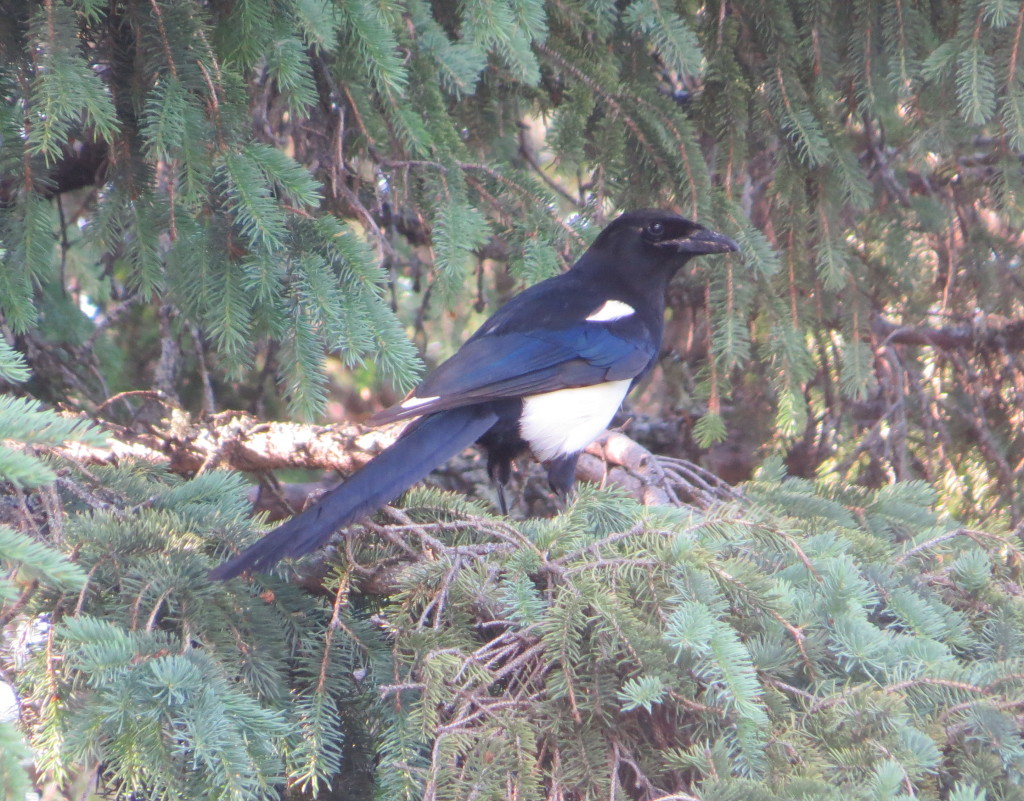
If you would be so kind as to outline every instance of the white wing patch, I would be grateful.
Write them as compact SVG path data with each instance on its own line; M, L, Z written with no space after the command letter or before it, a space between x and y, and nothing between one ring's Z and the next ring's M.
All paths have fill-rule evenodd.
M408 398L400 404L400 407L404 409L410 409L438 400L440 396L433 396L424 398L412 397Z
M629 317L635 313L635 309L623 301L612 299L607 301L585 319L591 322L609 322Z
M620 406L632 381L625 379L590 386L566 389L525 397L520 424L520 434L529 445L535 457L542 461L581 451L605 429Z

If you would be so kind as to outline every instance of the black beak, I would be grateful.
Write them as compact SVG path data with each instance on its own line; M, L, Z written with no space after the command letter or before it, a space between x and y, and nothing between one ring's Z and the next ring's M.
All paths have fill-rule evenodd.
M707 229L700 229L686 238L673 240L664 244L675 246L680 253L695 255L734 252L740 249L734 240L720 233Z

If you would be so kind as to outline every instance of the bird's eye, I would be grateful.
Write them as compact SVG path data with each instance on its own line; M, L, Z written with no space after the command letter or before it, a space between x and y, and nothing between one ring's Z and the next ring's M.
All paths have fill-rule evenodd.
M647 227L647 232L650 238L656 240L660 240L665 235L665 225L660 222L652 222Z

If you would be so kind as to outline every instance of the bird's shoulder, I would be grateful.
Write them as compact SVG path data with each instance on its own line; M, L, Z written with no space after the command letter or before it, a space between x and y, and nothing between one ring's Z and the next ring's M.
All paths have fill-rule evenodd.
M643 315L636 300L620 287L590 280L573 270L541 282L521 292L485 321L467 342L489 337L498 337L511 334L558 331L576 328L586 330L594 328L594 324L608 324L640 319Z

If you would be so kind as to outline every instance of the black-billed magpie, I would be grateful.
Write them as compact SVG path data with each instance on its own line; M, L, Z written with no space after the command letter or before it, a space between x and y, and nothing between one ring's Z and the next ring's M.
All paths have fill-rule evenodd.
M693 256L738 250L733 240L668 211L642 210L623 214L607 226L570 270L526 289L495 313L453 356L438 367L402 402L371 417L372 425L416 418L393 444L323 498L211 572L212 579L227 579L249 570L266 570L283 558L301 556L324 544L336 530L367 516L475 441L487 452L487 472L497 484L502 511L506 511L503 487L510 477L512 459L528 450L546 465L551 487L567 495L572 489L578 455L605 429L630 389L654 365L662 339L667 286L674 273Z

